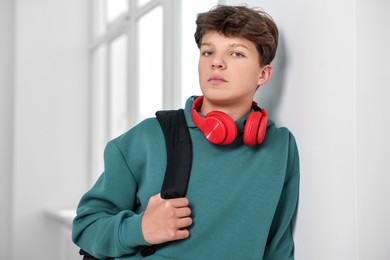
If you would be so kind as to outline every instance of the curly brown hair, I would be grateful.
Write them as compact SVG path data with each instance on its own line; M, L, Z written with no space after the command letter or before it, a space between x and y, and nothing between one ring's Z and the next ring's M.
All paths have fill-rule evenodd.
M203 36L210 31L216 31L228 37L242 37L254 43L259 54L260 60L260 65L267 65L271 63L275 56L278 44L278 28L270 15L263 11L253 8L249 8L245 6L234 6L218 5L210 10L210 11L198 14L196 21L197 28L194 36L199 49Z

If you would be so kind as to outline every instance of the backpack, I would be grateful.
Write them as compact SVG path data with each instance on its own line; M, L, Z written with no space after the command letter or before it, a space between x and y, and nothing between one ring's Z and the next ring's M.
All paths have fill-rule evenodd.
M185 197L187 190L190 174L192 162L192 145L190 136L183 109L179 109L177 110L165 110L156 112L156 116L164 134L167 154L167 164L164 179L161 190L161 197L164 199L168 199ZM141 255L144 257L154 254L157 250L166 244L160 244L158 245L146 246L140 249ZM95 258L80 248L80 255L83 255L83 260L95 260L98 258Z

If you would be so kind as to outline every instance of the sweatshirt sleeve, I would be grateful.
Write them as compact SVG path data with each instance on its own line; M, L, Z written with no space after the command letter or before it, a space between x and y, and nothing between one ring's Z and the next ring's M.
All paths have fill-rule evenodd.
M300 177L299 166L299 159L298 152L294 137L291 133L290 135L289 153L286 171L286 177L284 185L270 230L263 260L294 260L294 243L292 234L293 222L296 213L299 191L299 181Z
M96 183L81 199L77 211L77 215L73 221L72 238L75 244L92 255L102 259L112 257L116 257L127 254L133 254L137 252L140 246L149 244L143 238L141 227L141 219L143 213L138 214L132 210L136 207L136 196L137 184L129 167L122 153L119 149L113 142L109 142L105 148L104 157L105 170Z

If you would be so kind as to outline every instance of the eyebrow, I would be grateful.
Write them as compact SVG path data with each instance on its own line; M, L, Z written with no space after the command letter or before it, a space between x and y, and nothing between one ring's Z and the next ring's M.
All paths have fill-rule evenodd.
M246 45L238 43L232 43L234 44L230 44L229 46L234 47L242 47L246 49L248 49L248 47Z
M209 42L205 42L201 44L201 46L205 45L206 46L213 46L215 45Z
M228 45L230 46L228 47L242 47L246 49L250 49L245 45L240 43L233 43ZM214 46L216 45L210 42L205 42L200 45L202 46Z

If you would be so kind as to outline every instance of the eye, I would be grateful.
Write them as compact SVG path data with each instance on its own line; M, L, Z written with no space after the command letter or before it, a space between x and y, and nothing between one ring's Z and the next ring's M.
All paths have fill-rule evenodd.
M212 55L214 53L211 51L203 51L202 50L201 55L207 57Z
M235 52L237 51L231 53L231 55L235 57L245 57L245 55L243 53L239 52Z

